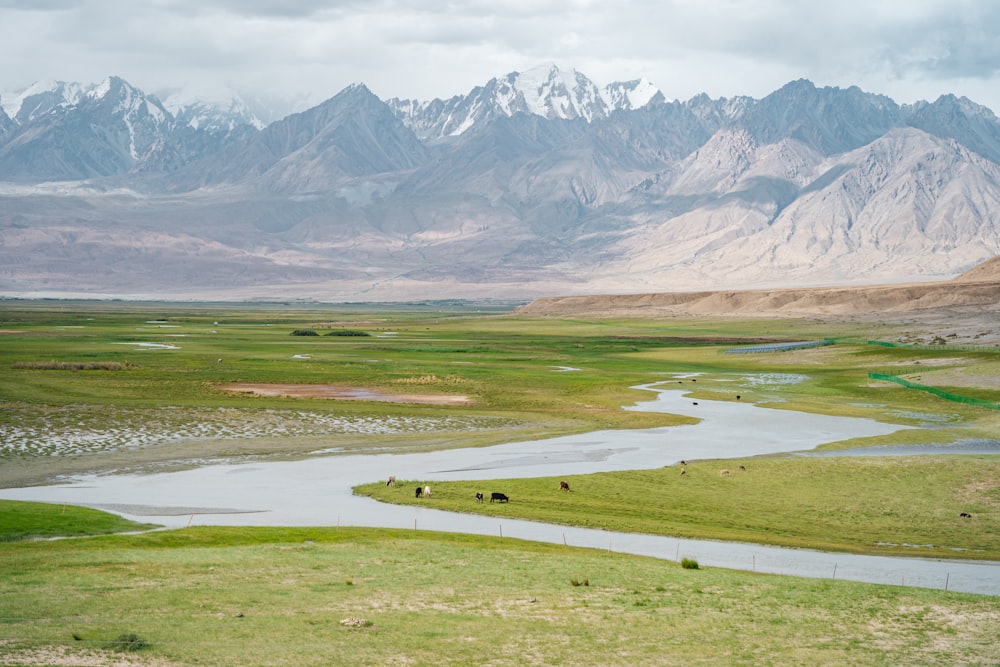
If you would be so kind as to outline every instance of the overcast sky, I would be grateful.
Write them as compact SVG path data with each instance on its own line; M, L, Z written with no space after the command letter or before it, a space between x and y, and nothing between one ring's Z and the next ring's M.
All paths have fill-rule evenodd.
M714 98L747 95L760 98L795 79L807 78L819 86L860 86L864 91L887 94L901 104L953 92L1000 111L1000 2L987 0L621 0L617 2L527 0L0 0L0 90L17 91L40 79L95 83L114 73L147 92L162 94L178 87L229 87L238 91L320 103L353 82L365 83L380 98L403 97L424 100L467 93L491 78L549 63L580 71L599 84L645 77L671 98L685 99L704 91Z

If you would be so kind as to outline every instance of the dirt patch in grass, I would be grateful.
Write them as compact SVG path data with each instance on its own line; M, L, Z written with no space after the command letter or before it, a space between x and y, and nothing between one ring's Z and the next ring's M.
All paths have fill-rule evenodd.
M340 400L372 401L440 405L464 405L473 402L467 395L416 394L412 393L402 394L391 394L367 388L320 384L271 384L233 383L216 387L221 390L265 396L284 396L302 398L318 398Z
M969 360L959 357L951 357L947 358L919 359L902 360L895 362L886 363L885 366L913 366L917 365L924 366L933 366L931 367L941 366L956 365L965 363Z
M988 372L993 369L1000 370L1000 366L994 363L982 364L969 368L958 367L954 368L933 369L928 368L922 372L905 374L903 377L922 384L939 387L964 387L979 388L989 390L1000 390L1000 375Z
M13 649L5 642L0 642L0 665L42 666L47 667L171 667L178 664L163 659L147 656L135 656L118 653L90 649L72 650L57 645L37 648Z

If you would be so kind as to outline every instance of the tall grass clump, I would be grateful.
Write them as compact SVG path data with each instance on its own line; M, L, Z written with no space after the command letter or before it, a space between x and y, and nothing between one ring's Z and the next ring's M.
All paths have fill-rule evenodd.
M107 649L123 652L137 652L150 646L149 642L135 633L122 633L115 639L107 643Z
M17 362L11 364L11 368L15 370L42 370L75 371L97 370L102 371L120 371L131 367L132 364L116 362L66 362L47 360L49 361Z

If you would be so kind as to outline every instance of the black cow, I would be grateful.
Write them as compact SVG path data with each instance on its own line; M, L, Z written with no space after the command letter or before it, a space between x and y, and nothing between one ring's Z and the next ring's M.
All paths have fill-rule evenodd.
M423 493L423 489L419 484L416 488L415 492L415 496L416 498L420 498L421 497Z
M484 500L484 494L481 492L477 492L475 495L476 501L481 504Z
M503 493L497 492L491 492L491 503L496 501L497 502L508 502L509 500L508 496Z
M972 516L971 514L966 512L959 513L961 518L971 518Z

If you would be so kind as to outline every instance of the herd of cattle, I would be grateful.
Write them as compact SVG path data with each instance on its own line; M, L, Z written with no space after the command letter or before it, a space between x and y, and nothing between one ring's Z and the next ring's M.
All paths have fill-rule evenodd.
M429 485L422 486L418 485L415 489L415 497L419 498L423 497L428 498L432 497L432 492ZM509 498L505 493L499 492L492 492L490 496L490 502L509 502ZM569 485L566 481L560 481L559 486L561 491L569 492L572 491ZM485 499L484 492L476 492L475 499L477 503L483 503ZM387 480L386 486L396 486L396 476L390 475ZM733 473L728 469L722 469L719 476L728 477ZM961 518L972 518L971 514L967 512L963 512L959 514ZM681 467L680 471L680 475L684 476L688 475L685 467ZM744 465L739 465L738 470L742 472L748 471ZM679 462L681 466L686 466L687 462L683 460Z
M428 498L432 497L432 492L429 485L422 486L418 485L415 489L415 498ZM490 502L509 502L509 498L505 493L499 492L492 492L490 496ZM386 482L386 486L396 487L396 475L390 475ZM484 502L485 496L483 492L477 492L474 497L478 503ZM567 491L571 491L568 483L564 481L560 481L560 490Z

